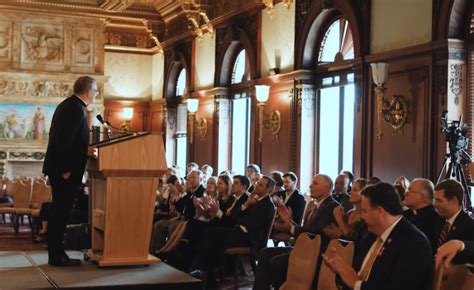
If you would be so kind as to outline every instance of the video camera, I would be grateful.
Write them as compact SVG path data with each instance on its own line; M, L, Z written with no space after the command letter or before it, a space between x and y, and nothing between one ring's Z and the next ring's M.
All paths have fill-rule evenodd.
M454 121L448 122L447 115L448 111L444 110L442 114L440 119L441 123L441 132L444 133L446 142L449 142L449 147L450 153L452 157L456 156L457 157L459 156L459 152L468 148L469 140L467 134L469 127L467 124L462 122L462 114L458 121Z

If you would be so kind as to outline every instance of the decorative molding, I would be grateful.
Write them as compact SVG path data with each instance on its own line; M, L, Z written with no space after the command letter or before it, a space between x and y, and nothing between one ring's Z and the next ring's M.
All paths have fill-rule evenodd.
M463 81L464 83L463 76L464 64L451 64L449 68L450 70L450 74L449 72L450 77L449 81L450 87L451 92L455 95L455 104L458 105L459 103L459 95L462 93L463 89Z
M27 80L19 78L0 78L0 97L15 99L22 98L61 98L66 97L72 94L74 81L60 81L46 80L46 78L39 78L35 80L27 79Z
M206 118L202 117L204 118L196 118L195 127L197 133L200 137L201 142L202 141L205 141L206 133L207 135L208 126Z
M272 110L270 115L266 114L264 114L263 124L264 128L271 131L273 138L274 139L278 139L279 135L278 134L281 128L281 115L279 111L277 110Z
M9 151L8 154L8 160L11 161L43 161L45 156L45 152L35 151Z

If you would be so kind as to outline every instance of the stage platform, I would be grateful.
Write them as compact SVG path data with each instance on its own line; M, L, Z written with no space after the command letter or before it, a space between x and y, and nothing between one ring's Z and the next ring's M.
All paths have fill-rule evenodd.
M20 251L0 251L0 289L24 289L33 288L37 289L58 288L82 288L137 289L184 289L188 290L197 289L202 289L201 281L162 262L160 263L148 266L128 266L100 268L92 262L88 262L82 261L81 267L52 267L47 264L47 251L41 251L26 252ZM78 251L68 251L68 255L72 258L83 259L83 253Z

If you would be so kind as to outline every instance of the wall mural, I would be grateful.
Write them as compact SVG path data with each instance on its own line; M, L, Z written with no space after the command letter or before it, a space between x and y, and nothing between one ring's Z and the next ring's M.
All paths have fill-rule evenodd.
M49 130L52 118L56 105L32 104L22 104L0 103L0 140L29 141L47 141L49 134Z

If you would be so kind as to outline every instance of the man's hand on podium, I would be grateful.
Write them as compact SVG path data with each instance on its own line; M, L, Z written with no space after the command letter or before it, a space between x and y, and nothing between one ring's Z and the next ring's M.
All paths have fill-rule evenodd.
M88 156L92 158L97 159L98 157L98 151L97 147L89 147L88 150Z

